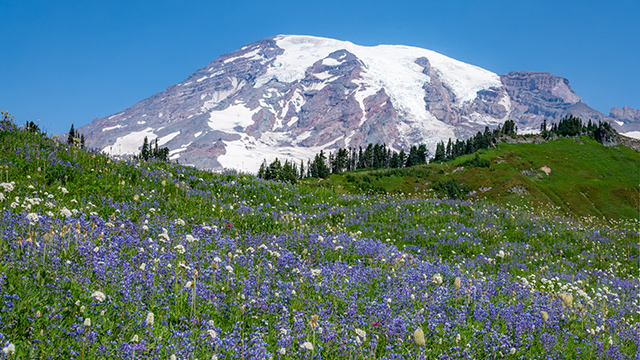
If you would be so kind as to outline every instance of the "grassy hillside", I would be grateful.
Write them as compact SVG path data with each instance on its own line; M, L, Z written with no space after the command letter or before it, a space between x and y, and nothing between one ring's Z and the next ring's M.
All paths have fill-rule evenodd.
M438 185L453 181L464 190L464 199L480 199L503 206L517 206L525 210L550 213L576 218L636 219L640 218L640 153L624 146L606 147L587 137L559 139L538 144L528 143L499 143L496 149L479 152L480 158L490 160L490 167L475 167L464 163L474 159L474 155L466 155L447 163L426 165L412 168L356 172L334 175L330 179L319 182L315 179L306 180L308 186L330 188L356 193L379 193L402 194L409 197L447 197L447 193L437 189ZM548 174L542 170L543 166L547 168Z
M0 344L4 358L73 359L250 359L549 358L634 358L640 348L640 282L637 220L592 224L498 207L482 202L378 196L351 195L329 189L265 181L243 174L217 174L161 162L124 162L55 142L43 135L0 123ZM399 176L393 184L412 191L416 185ZM456 166L443 165L441 179ZM406 170L439 172L440 168ZM500 165L486 172L500 174ZM495 154L509 159L505 149ZM437 177L423 174L431 182Z

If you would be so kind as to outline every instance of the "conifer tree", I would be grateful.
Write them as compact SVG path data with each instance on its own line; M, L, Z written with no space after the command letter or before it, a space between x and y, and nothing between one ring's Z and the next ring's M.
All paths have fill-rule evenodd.
M67 144L72 145L74 144L75 131L74 126L72 123L67 140Z
M150 153L148 139L149 138L145 137L144 140L141 152L141 157L146 161L149 159L150 155Z

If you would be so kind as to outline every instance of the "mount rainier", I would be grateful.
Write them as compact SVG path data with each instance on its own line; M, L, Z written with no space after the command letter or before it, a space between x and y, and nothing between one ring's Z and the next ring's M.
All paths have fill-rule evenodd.
M183 81L116 114L96 120L78 130L85 135L87 145L117 156L137 154L145 137L169 148L171 159L202 168L232 168L255 172L264 159L308 159L321 150L332 151L338 148L364 146L370 143L383 143L395 150L407 150L412 145L424 143L433 151L437 142L451 138L466 138L487 127L495 127L507 120L514 120L520 131L536 131L543 119L556 122L569 113L587 119L609 121L620 131L640 131L640 111L613 108L610 117L588 107L570 87L567 80L549 73L521 71L500 75L422 48L395 45L363 46L337 40L307 36L280 35L257 41L218 58Z

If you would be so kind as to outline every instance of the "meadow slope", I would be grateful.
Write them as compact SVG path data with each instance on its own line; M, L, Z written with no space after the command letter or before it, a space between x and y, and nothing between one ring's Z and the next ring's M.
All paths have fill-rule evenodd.
M260 180L251 175L232 173L217 174L163 162L115 161L97 152L81 150L4 122L0 124L0 320L0 345L6 358L266 359L545 358L637 358L640 342L638 219L616 219L589 223L548 215L540 216L479 201L425 199L391 195L349 195L339 191Z

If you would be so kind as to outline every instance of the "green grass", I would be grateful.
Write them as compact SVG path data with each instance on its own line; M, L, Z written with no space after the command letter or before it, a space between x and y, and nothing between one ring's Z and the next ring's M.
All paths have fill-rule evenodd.
M403 169L389 169L351 172L333 176L326 180L309 179L305 181L308 186L330 188L335 190L357 193L381 193L398 194L409 197L447 197L437 191L438 185L453 180L473 191L466 198L475 200L480 199L502 206L514 206L525 210L555 214L580 219L636 219L640 217L640 153L624 146L606 147L587 137L563 138L538 144L520 143L516 144L498 143L497 148L479 152L481 158L490 160L490 167L465 167L459 170L465 162L472 159L476 155L464 155L448 163L426 165ZM548 175L540 169L544 166L552 169Z

